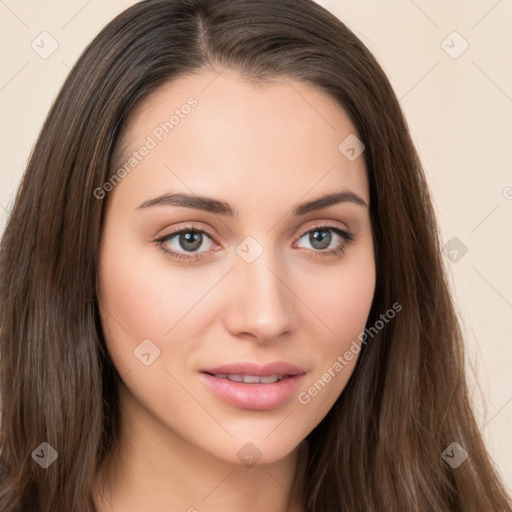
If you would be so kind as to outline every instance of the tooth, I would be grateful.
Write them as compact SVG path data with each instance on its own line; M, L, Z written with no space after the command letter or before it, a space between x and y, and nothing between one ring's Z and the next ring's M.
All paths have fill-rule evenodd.
M273 383L277 381L278 380L278 376L277 374L273 374L275 375L263 376L261 377L260 381L265 384L269 383Z
M215 374L215 377L219 378L226 379L236 382L253 384L258 383L268 384L278 382L289 376L282 374L275 374L261 377L253 375L235 374Z
M260 378L259 376L245 375L243 377L243 382L246 383L258 383L260 382Z

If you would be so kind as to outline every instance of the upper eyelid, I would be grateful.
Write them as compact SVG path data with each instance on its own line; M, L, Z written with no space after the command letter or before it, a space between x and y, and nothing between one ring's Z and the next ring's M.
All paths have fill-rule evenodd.
M328 222L324 223L320 222L301 231L299 237L301 237L310 232L316 229L335 230L343 231L346 232L351 231L338 225L332 224Z
M202 227L188 226L184 226L182 227L170 230L157 237L156 241L165 240L183 232L187 232L194 231L202 233L207 235L213 240L217 242L217 237L208 230Z

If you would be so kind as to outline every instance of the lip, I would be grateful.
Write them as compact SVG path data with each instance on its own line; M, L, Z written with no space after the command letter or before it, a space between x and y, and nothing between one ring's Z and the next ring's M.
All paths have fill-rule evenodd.
M250 410L265 410L274 409L287 402L296 391L306 373L303 369L289 363L279 361L264 365L248 362L232 363L201 370L200 377L207 387L222 401L238 408ZM215 377L215 374L243 374L263 377L275 374L287 375L287 377L277 382L265 384L261 383L248 383L231 381L227 379Z

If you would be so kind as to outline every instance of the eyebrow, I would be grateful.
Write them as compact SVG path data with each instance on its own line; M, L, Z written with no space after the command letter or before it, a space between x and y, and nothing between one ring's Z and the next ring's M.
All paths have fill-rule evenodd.
M227 216L235 217L239 214L229 203L208 197L202 196L192 195L184 193L167 193L155 198L145 201L138 206L136 210L149 208L157 206L173 206L190 208ZM336 193L329 194L307 202L302 203L295 207L292 214L296 216L301 216L313 211L319 210L335 204L350 202L364 207L368 207L367 203L359 196L351 191L344 191Z

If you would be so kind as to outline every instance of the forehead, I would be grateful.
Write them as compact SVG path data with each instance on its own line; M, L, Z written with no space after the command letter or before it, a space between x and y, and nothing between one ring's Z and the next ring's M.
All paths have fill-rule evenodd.
M279 191L281 200L295 202L306 195L313 197L325 192L349 188L369 201L364 155L351 162L338 147L346 138L358 135L347 114L331 96L311 85L281 76L263 84L250 82L235 72L224 69L222 72L202 71L183 76L164 85L137 106L126 123L120 147L124 150L116 163L119 167L127 163L133 152L146 145L152 146L113 193L129 192L133 195L162 193L170 190L229 197L246 190L245 203L273 197Z

